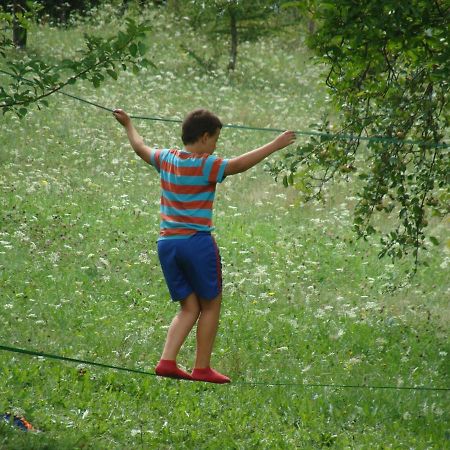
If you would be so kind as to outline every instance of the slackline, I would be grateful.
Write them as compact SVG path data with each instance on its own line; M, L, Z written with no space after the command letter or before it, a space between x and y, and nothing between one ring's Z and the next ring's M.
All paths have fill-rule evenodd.
M336 389L341 388L364 389L378 390L382 389L389 390L430 391L450 391L450 388L445 388L421 386L402 386L376 385L337 384L315 383L298 383L276 382L255 382L238 381L230 383L235 385L250 386L266 386L270 387L277 386L306 387L326 387ZM0 349L9 352L23 354L38 357L94 366L150 376L157 376L155 373L141 370L86 360L45 353L43 352L24 349L2 345L0 345Z
M331 133L315 131L301 130L294 131L298 135L315 136L323 138L326 140L356 141L383 142L389 144L398 144L419 145L424 147L437 148L449 148L450 144L408 139L402 139L385 136L361 136L339 133ZM287 129L264 127L256 127L244 125L232 124L224 124L223 128L239 129L244 130L272 132L283 132ZM112 112L115 110L105 106L82 98L72 94L67 93L62 90L58 90L53 93L58 93L76 100L96 107L106 111ZM130 118L139 120L157 121L175 123L182 123L182 119L172 118L168 118L152 116L129 115ZM15 78L21 79L33 83L33 81L24 77L0 69L0 72ZM8 106L8 104L3 104L2 106Z
M306 383L264 382L252 382L238 381L231 383L236 385L263 386L285 386L308 387L348 388L361 389L379 389L402 390L431 391L450 391L450 388L444 388L421 386L383 386L340 384ZM315 131L298 130L294 132L299 135L318 136L330 140L334 139L339 140L355 140L377 142L384 142L394 144L405 144L418 145L435 148L449 148L450 144L442 143L435 143L423 141L395 138L383 136L358 136L339 133L335 134ZM8 346L0 345L0 350L44 358L94 366L144 375L153 376L158 376L154 373L141 370L97 362L51 354ZM224 124L224 128L272 132L284 132L285 129L261 127L255 127L243 125L231 124ZM65 92L60 90L54 92L60 94L109 112L113 112L113 109ZM140 120L158 121L176 123L182 123L181 119L134 115L130 115L130 118ZM21 76L4 71L0 69L0 72L15 78L22 79L26 81L33 82Z

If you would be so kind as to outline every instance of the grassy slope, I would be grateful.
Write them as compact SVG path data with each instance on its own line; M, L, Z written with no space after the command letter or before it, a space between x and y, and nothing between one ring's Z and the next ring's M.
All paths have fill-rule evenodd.
M9 116L2 118L0 154L1 221L0 274L0 341L5 344L150 370L160 354L168 323L177 309L169 301L154 249L158 228L158 181L152 169L144 166L132 153L120 128L108 114L61 96L53 96L50 109L32 112L23 122ZM390 295L384 292L401 278L402 268L377 259L377 246L355 242L351 230L352 186L335 186L328 204L302 204L294 192L281 188L260 167L226 181L218 190L215 222L224 265L224 308L214 356L215 365L237 381L448 386L448 361L445 334L448 321L445 247L427 256L428 264L409 287ZM449 395L429 392L315 389L294 387L206 386L88 368L86 373L71 365L1 353L0 411L18 409L45 434L23 435L0 424L0 445L6 448L72 447L245 448L309 448L333 445L340 448L444 448ZM133 113L177 117L200 105L212 109L226 122L304 129L322 113L324 90L318 71L296 44L274 39L241 47L241 67L230 81L220 72L215 76L203 75L178 48L179 42L197 39L178 24L158 18L150 55L159 68L136 76L127 74L95 91L90 85L78 85L71 91L107 106L119 106ZM39 44L40 53L71 54L81 41L81 29L58 31L42 28L31 34L31 46ZM218 153L229 157L264 143L272 134L224 129ZM141 121L137 125L150 144L179 145L177 126ZM180 354L180 361L189 367L193 360L194 335Z

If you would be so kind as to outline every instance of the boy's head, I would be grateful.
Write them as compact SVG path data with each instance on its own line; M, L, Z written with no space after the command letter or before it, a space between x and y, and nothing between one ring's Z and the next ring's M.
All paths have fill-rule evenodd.
M212 153L214 151L216 143L222 127L222 123L216 115L205 109L198 109L189 113L185 118L182 125L182 141L185 146L196 144L205 147L205 151Z

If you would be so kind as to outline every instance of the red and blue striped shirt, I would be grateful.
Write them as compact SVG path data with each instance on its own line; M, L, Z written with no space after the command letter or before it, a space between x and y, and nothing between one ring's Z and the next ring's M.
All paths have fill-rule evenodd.
M228 160L212 155L191 153L184 150L166 149L158 149L151 152L151 164L160 173L161 191L160 214L161 218L159 239L172 239L187 238L199 231L205 231L209 232L213 230L212 217L213 203L215 195L216 185L224 180L224 173Z

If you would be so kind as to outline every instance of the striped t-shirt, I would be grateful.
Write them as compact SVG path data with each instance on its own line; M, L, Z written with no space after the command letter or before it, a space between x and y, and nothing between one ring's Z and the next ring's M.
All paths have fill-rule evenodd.
M151 152L151 163L160 174L161 188L160 217L161 216L159 240L164 239L172 239L187 238L199 231L205 231L209 232L213 230L212 217L213 202L215 195L216 183L222 182L224 178L224 171L228 161L214 155L190 153L184 150L164 149L158 149Z

